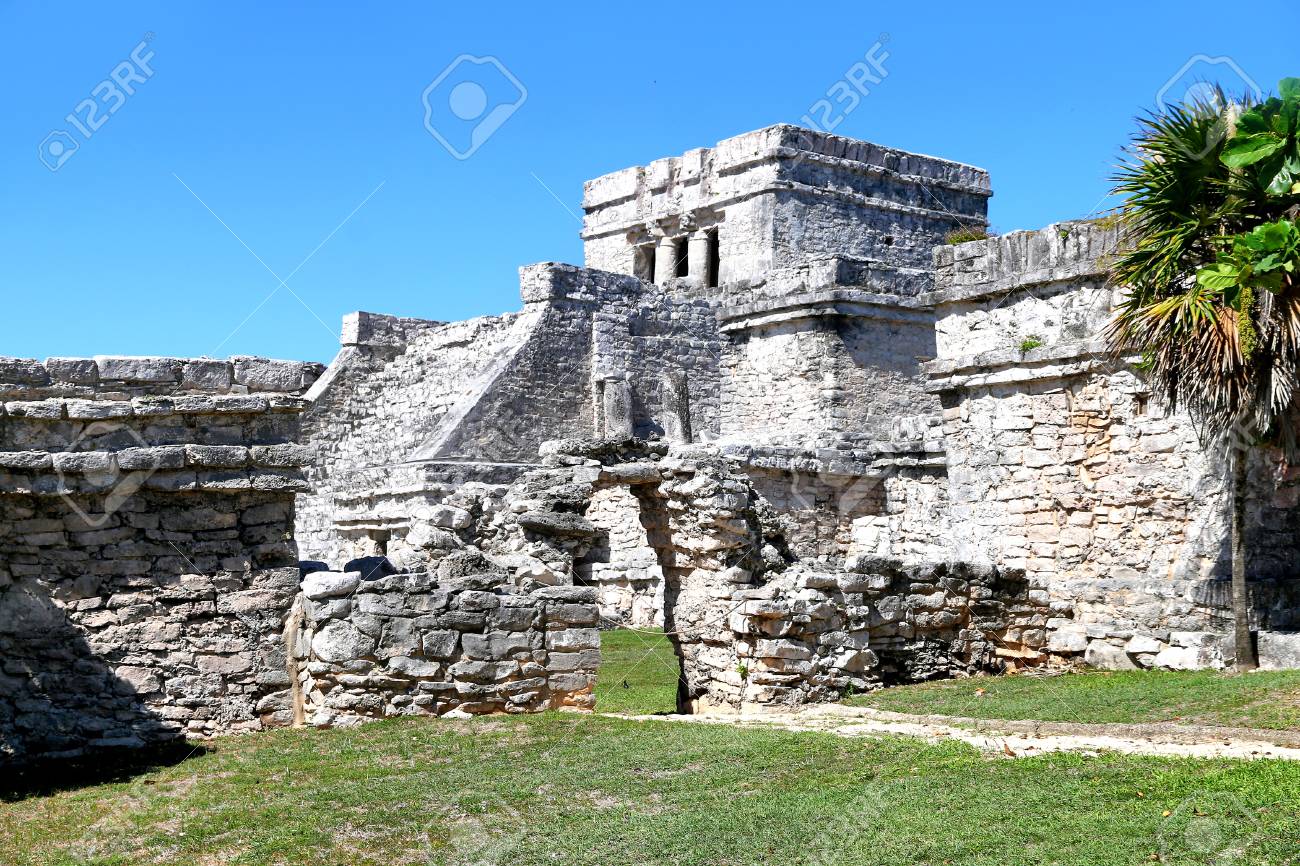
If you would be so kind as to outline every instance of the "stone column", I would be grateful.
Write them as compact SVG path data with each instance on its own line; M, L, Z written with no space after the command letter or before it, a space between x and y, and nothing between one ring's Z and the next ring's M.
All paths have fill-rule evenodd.
M674 239L666 236L658 239L655 259L654 276L654 282L661 285L667 280L673 278L675 273L675 260Z
M709 263L709 244L707 231L696 231L690 235L688 243L688 275L702 287L707 282Z

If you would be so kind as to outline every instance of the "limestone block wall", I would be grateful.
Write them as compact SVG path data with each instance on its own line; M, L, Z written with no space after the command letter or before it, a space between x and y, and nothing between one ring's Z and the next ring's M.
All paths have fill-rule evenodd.
M282 628L297 587L297 556L292 536L294 495L304 488L301 467L311 455L297 444L299 393L318 374L320 366L249 358L230 359L103 358L0 361L0 618L0 762L78 755L101 748L146 744L186 734L200 736L288 723L292 720Z
M1115 289L1105 280L1104 259L1115 251L1120 240L1117 228L1089 222L1060 222L1040 231L1011 233L985 241L939 246L933 252L938 292L921 297L922 302L942 304L935 325L937 358L969 357L994 352L1096 339L1110 318L1115 302Z
M1115 241L1113 231L1087 224L1065 224L1040 231L936 251L941 287L931 299L938 307L941 358L929 366L932 389L943 398L954 558L1025 570L1032 591L1049 597L1057 614L1049 624L1050 648L1054 654L1079 654L1106 666L1154 665L1168 667L1224 666L1231 660L1228 553L1226 549L1224 467L1200 442L1189 419L1154 406L1139 370L1110 356L1095 332L1109 317L1112 291L1104 284L1104 257ZM1294 629L1298 548L1295 478L1272 454L1252 454L1248 533L1258 628ZM1044 342L1036 348L1007 346L1016 323ZM989 350L966 355L966 332L972 346Z
M673 239L700 240L709 230L718 232L720 271L715 284L756 277L777 268L798 265L809 256L840 254L929 268L931 247L957 225L985 226L989 187L987 174L978 168L787 125L777 125L724 140L715 146L616 172L588 182L584 191L584 241L587 266L623 273L638 273L638 249L656 247L656 261L673 255Z
M883 439L900 416L940 411L934 396L925 392L920 367L922 360L933 357L933 333L924 318L881 316L817 316L730 331L723 359L722 419L721 436L723 442L830 447L846 438Z
M719 315L723 334L722 442L814 448L836 447L845 440L888 439L900 417L940 411L937 399L926 390L921 364L935 356L933 315L915 296L930 285L930 272L835 256L808 260L802 266L775 271L763 278L726 285Z
M873 521L859 521L854 527L851 553L876 557L897 559L907 563L941 562L952 555L954 538L965 528L953 523L946 456L926 453L915 459L900 458L884 481L885 490L886 516Z
M634 293L622 294L612 303L605 303L593 316L591 379L596 388L607 382L627 382L630 398L630 436L657 436L679 441L713 437L718 430L720 415L720 366L724 344L718 332L716 303L687 288L670 285L668 292L648 291L650 284L642 284ZM602 407L593 407L597 415L592 431L602 435L614 435L603 415Z
M569 707L589 710L600 654L594 589L570 586L521 588L501 573L442 578L426 573L389 575L367 580L359 573L316 572L305 577L299 624L292 644L305 721L316 726L344 725L379 717L417 714L528 712Z
M501 512L503 532L483 548L496 559L509 550L535 558L553 575L573 574L608 598L599 578L610 547L653 551L662 573L663 621L682 668L678 706L685 711L834 700L847 690L1045 661L1048 621L1054 615L1046 594L1031 591L1023 572L955 563L905 563L859 555L822 562L799 559L788 540L786 518L747 479L743 457L708 446L664 446L651 443L569 441L550 445L546 464L513 486ZM629 539L625 546L601 540L604 534Z

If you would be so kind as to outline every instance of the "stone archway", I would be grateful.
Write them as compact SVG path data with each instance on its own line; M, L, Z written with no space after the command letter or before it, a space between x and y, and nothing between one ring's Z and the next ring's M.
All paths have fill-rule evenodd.
M639 440L565 441L550 445L547 468L531 473L506 499L526 502L527 509L513 518L523 537L507 532L504 546L544 562L549 573L595 586L606 624L661 623L680 666L678 711L691 712L706 704L739 703L744 684L736 673L735 640L728 623L736 592L755 585L761 568L762 534L750 486L715 449L644 442Z

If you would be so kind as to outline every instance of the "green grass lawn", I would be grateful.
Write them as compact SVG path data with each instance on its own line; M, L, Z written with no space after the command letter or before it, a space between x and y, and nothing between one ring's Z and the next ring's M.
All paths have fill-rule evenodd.
M1280 864L1300 849L1300 764L1059 755L1020 759L990 758L958 743L932 745L903 739L867 740L773 730L610 719L559 713L455 722L423 719L391 720L343 731L286 730L218 740L209 753L126 780L0 803L0 862L10 866L161 864L212 866L216 864L511 864L947 864L1111 866L1149 862L1163 851L1163 863ZM1239 860L1213 860L1215 853L1235 845L1245 852Z
M1243 675L1211 671L1143 671L1109 672L1095 671L1047 677L1029 676L981 677L894 687L848 699L849 704L899 712L943 714L991 719L1028 719L1100 723L1172 722L1300 730L1300 671L1255 672Z
M1300 764L1058 754L1014 759L987 756L959 743L839 738L824 734L551 713L457 721L426 719L389 720L347 730L287 730L219 739L191 759L114 781L61 787L49 779L46 791L0 798L0 863L4 866L226 866L401 866L405 864L710 864L891 864L979 866L1162 864L1284 864L1300 852ZM677 666L665 637L621 631L603 634L605 658L598 694L600 709L640 713L672 710ZM890 690L869 697L877 702L910 693L931 696L921 710L952 709L976 688L995 689L1022 713L1045 707L1042 682L1007 678ZM1131 717L1144 706L1141 692L1162 706L1191 690L1187 678L1086 675L1115 715ZM1049 686L1070 695L1085 678L1063 678ZM1230 711L1225 696L1215 710Z
M680 666L667 637L661 631L621 629L601 632L602 661L596 689L597 711L636 714L675 713L677 680Z

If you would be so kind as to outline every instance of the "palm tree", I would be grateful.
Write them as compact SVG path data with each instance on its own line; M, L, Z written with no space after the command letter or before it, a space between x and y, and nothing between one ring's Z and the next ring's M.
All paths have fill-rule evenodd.
M1295 431L1287 419L1295 406L1300 377L1300 233L1295 220L1300 211L1300 144L1296 134L1300 111L1300 78L1281 82L1281 97L1255 104L1223 98L1177 107L1141 118L1131 149L1114 179L1125 245L1112 264L1111 278L1127 292L1106 334L1115 352L1125 355L1141 353L1154 395L1172 411L1186 410L1207 446L1222 453L1231 478L1231 552L1235 658L1239 670L1256 666L1249 624L1250 604L1246 579L1245 508L1248 450L1255 444L1280 445L1290 458L1296 451Z

